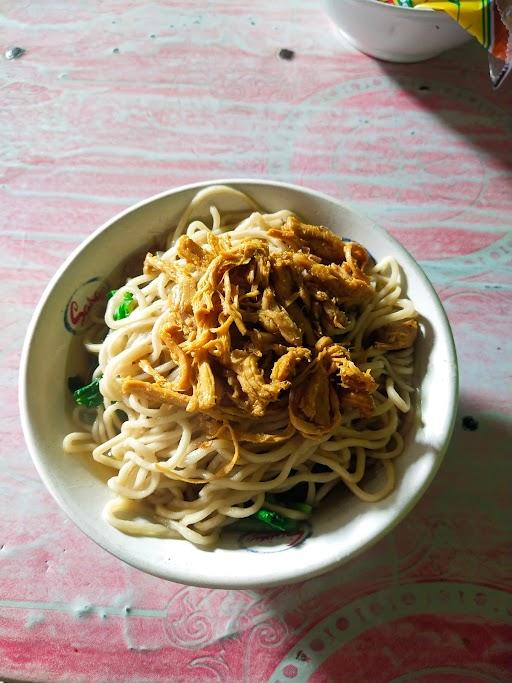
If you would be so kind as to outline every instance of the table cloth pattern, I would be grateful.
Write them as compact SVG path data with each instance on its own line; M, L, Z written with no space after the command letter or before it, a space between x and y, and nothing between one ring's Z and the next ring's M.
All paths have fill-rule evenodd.
M94 0L82 2L12 0L0 9L0 217L1 351L0 678L29 681L155 681L449 683L512 681L511 311L512 263L512 88L491 92L485 52L474 43L421 64L397 65L375 61L346 47L316 1ZM185 182L234 176L279 179L319 189L340 198L393 233L421 263L441 297L454 330L460 365L460 405L452 443L434 484L406 520L368 552L330 574L296 585L256 591L209 590L168 583L130 568L97 547L70 522L43 487L27 454L17 415L17 371L21 344L30 316L48 280L71 250L102 222L137 200ZM13 46L26 50L14 60L3 56Z

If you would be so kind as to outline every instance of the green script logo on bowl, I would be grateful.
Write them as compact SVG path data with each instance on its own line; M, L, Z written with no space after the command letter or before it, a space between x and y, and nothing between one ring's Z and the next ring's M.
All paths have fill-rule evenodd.
M64 324L67 330L72 334L80 334L88 329L94 324L96 319L104 314L106 306L107 296L109 289L108 283L98 277L94 277L81 284L73 293L67 303L64 313Z
M266 532L262 531L245 533L238 538L239 546L251 552L260 553L272 553L281 552L293 547L302 544L311 535L312 531L311 526L308 522L303 522L295 532Z

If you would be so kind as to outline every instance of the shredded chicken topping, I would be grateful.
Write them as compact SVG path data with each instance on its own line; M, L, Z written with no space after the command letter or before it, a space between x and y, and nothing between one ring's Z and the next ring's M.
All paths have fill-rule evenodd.
M180 369L171 379L161 376L146 359L139 364L149 379L124 378L122 392L135 394L159 405L169 403L193 412L202 412L220 422L258 420L272 410L288 411L288 428L281 434L260 434L254 428L236 433L239 440L257 443L276 443L298 431L306 438L318 439L330 434L341 422L343 410L356 408L362 416L370 416L374 408L373 397L378 385L368 370L363 372L353 361L349 350L331 338L340 333L372 297L374 291L367 272L368 254L360 244L341 240L326 228L305 224L290 216L282 228L268 230L271 241L250 238L235 244L229 237L209 234L207 244L201 245L188 236L181 236L176 244L177 259L171 261L148 253L145 262L145 273L164 273L170 282L169 316L158 332L168 356ZM413 345L417 330L416 321L410 320L382 327L371 341L375 348L400 349ZM281 247L271 248L278 240Z

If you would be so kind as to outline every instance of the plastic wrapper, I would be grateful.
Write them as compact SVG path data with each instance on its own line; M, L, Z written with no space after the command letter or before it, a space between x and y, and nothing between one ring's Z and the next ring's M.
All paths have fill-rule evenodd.
M493 85L498 88L512 69L512 0L383 0L389 4L414 8L429 8L447 13L484 46L488 50L490 74Z

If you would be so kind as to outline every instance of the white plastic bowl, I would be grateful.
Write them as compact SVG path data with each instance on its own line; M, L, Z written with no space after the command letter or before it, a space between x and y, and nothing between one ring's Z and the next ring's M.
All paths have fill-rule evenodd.
M434 10L403 7L386 4L377 0L324 0L326 11L345 39L359 51L382 60L394 62L417 62L426 60L436 56L447 50L458 47L471 40L471 36L463 29L446 13Z
M170 230L193 195L211 182L181 187L146 200L126 210L102 226L69 257L50 282L37 307L24 344L20 373L20 406L23 429L34 462L44 483L64 510L87 535L115 556L148 573L187 584L231 588L250 588L287 583L317 575L345 562L378 540L401 520L425 492L440 464L453 427L457 395L457 367L453 339L443 308L432 286L413 258L385 231L328 196L298 186L259 180L218 180L245 191L270 212L287 207L313 223L328 225L336 232L365 244L377 260L389 254L396 256L406 276L408 293L421 316L422 334L416 349L416 369L419 385L419 418L407 437L405 453L397 459L397 487L391 495L377 504L366 504L341 490L314 513L312 525L306 525L299 533L270 537L253 534L229 534L215 550L204 551L183 540L132 537L109 526L100 515L111 494L104 481L113 474L88 458L63 453L62 438L73 429L70 417L72 404L67 386L67 376L72 373L80 345L80 338L68 330L80 331L80 311L98 288L119 285L109 276L122 261ZM219 210L237 211L236 200L223 198ZM80 304L69 321L72 299Z

